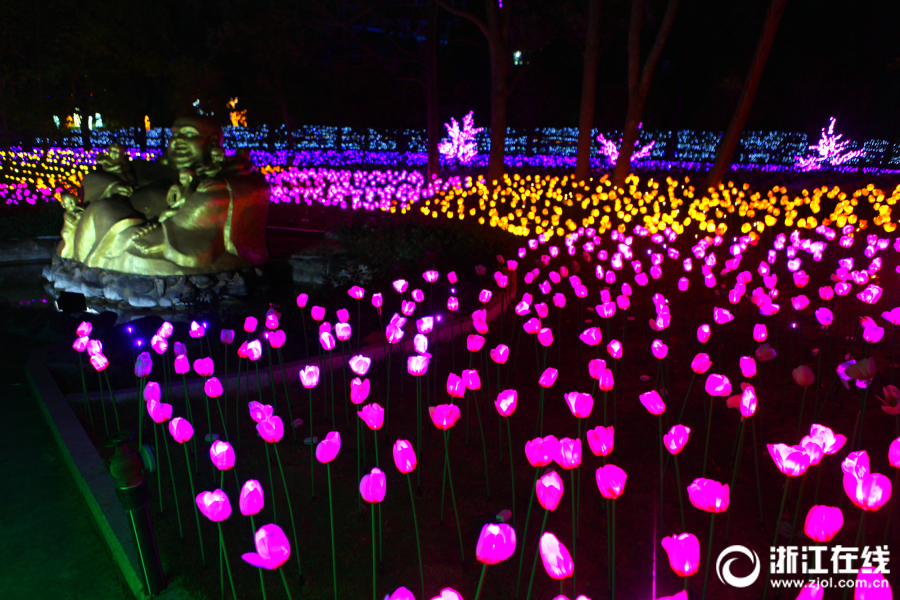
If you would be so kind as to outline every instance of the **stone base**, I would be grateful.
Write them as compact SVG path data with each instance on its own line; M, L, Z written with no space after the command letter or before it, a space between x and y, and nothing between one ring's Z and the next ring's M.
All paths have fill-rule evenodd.
M43 268L44 288L55 300L63 292L83 294L88 304L98 309L118 311L138 308L176 310L191 310L202 304L236 301L247 295L247 280L257 278L263 274L259 266L237 270L206 274L153 277L120 273L96 268L89 268L77 261L54 256L51 266Z

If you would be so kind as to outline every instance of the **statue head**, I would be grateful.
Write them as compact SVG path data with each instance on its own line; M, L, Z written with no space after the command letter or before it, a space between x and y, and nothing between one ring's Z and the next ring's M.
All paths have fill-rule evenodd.
M210 162L210 154L213 149L219 147L222 137L222 129L220 124L213 118L202 116L185 116L177 118L172 127L172 137L169 141L167 154L169 164L177 169L198 167Z

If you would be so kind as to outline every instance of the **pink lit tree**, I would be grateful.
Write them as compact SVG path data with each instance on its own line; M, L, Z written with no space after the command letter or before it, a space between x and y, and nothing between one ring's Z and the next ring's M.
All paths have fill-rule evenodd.
M462 129L456 119L451 117L451 122L445 125L449 138L442 140L439 144L439 150L442 156L449 160L455 160L462 164L469 164L477 155L477 145L474 137L485 128L474 128L474 118L472 110L462 119Z
M821 131L821 136L817 144L808 147L815 152L804 157L796 156L795 168L803 172L821 169L823 164L837 166L853 159L865 155L865 150L858 150L846 151L846 147L850 144L850 141L840 141L843 135L834 133L836 119L831 116L827 133L824 127Z
M615 165L618 159L619 153L619 148L622 142L622 138L618 139L618 144L608 139L601 133L596 138L600 145L600 154L606 157L611 165ZM641 147L638 142L635 142L635 149L629 158L631 162L642 159L649 158L652 150L655 145L655 141L651 141L648 145Z

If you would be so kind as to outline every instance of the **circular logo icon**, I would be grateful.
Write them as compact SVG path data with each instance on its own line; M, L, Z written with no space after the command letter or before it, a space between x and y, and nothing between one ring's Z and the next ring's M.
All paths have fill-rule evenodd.
M743 546L739 545L733 545L724 549L719 555L716 562L716 570L718 578L722 583L738 588L745 588L755 583L759 576L761 565L758 555L754 552ZM749 558L753 567L753 571L748 575L744 577L740 577L736 576L731 573L731 567L732 563L740 558L740 556L730 556L735 554L745 556Z

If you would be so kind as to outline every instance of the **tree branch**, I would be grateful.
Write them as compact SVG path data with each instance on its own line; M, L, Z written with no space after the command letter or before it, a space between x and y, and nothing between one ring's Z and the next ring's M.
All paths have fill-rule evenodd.
M483 21L470 13L463 11L452 6L441 0L433 0L440 6L452 14L470 21L476 25L485 36L485 37L490 38L489 32L487 27Z

